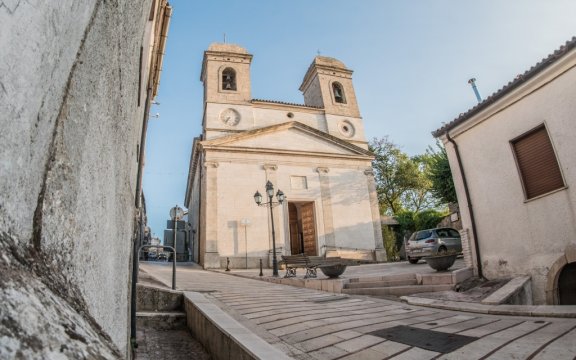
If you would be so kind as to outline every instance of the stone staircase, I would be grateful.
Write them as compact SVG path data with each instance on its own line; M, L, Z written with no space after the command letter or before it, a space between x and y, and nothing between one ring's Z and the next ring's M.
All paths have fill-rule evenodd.
M160 289L152 286L137 284L137 309L136 316L137 328L153 328L159 330L165 330L186 328L186 314L183 309L183 296L181 292L164 289Z
M435 273L420 274L414 273L377 276L351 279L344 286L341 292L346 294L365 295L385 297L393 296L397 297L419 293L443 291L451 290L456 284L466 278L468 274L453 272Z

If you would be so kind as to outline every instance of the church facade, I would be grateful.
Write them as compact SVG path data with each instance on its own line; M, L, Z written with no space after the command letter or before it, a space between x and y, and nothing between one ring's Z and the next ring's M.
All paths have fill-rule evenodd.
M185 201L187 209L193 260L206 268L223 268L229 259L231 268L255 268L261 260L270 267L272 255L272 234L274 230L277 255L300 254L334 256L372 261L385 261L385 252L383 247L377 195L371 165L373 155L369 152L352 82L352 73L341 61L317 55L306 73L300 88L304 95L304 105L251 98L250 71L252 56L244 48L230 44L212 44L204 54L201 77L204 84L204 108L202 134L194 140L190 162ZM262 193L266 203L265 185L269 181L286 196L284 201L271 209L257 206L253 197L256 191Z

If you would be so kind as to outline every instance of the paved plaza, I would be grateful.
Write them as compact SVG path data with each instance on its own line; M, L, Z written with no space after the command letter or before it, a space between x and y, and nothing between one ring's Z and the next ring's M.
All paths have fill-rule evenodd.
M576 319L535 317L499 316L484 314L460 312L413 306L394 301L363 296L351 296L277 284L203 270L197 267L178 265L177 286L179 290L200 292L211 301L261 338L295 359L555 359L574 359L576 355ZM171 284L171 264L147 263L141 265L141 269L166 284ZM418 335L391 340L390 336L399 336L402 331ZM386 337L385 330L393 328L394 332ZM447 353L445 346L457 346Z

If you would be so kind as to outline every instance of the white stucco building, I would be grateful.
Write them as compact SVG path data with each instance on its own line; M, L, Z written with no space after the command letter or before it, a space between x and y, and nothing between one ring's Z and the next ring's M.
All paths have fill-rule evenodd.
M576 126L576 37L557 51L458 118L433 133L442 139L447 149L459 201L464 230L466 261L488 279L530 275L533 299L535 304L576 304Z
M264 195L266 182L271 181L276 191L280 189L286 194L286 202L273 209L276 238L277 254L299 254L338 256L371 260L383 260L384 256L377 199L371 167L372 156L368 148L352 82L352 71L336 59L320 56L316 57L307 72L300 88L304 95L304 105L252 99L250 85L250 67L252 56L243 48L230 44L212 44L204 55L201 78L204 84L204 100L203 133L194 140L184 205L189 209L188 219L194 259L206 268L224 267L228 257L232 268L257 267L261 258L268 266L272 249L270 210L255 204L253 196L257 189Z

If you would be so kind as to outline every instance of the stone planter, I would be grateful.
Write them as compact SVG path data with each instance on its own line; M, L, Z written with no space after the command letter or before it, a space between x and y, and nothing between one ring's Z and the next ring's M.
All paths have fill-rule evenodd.
M437 255L429 257L424 258L430 267L438 271L445 271L449 269L454 263L456 259L457 255L455 254L448 255Z
M320 267L320 269L324 275L330 278L338 278L345 270L347 265L339 264L334 264L336 265L324 266Z

